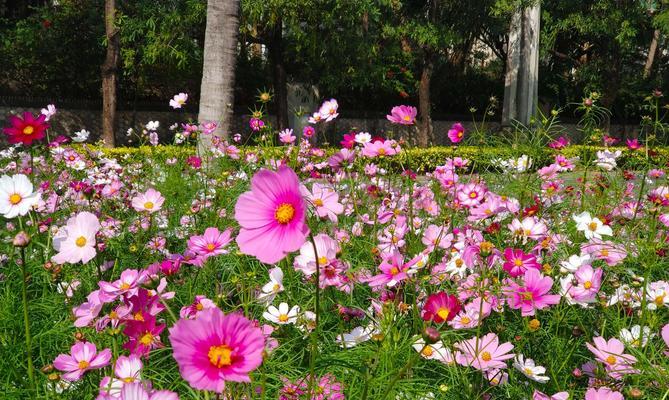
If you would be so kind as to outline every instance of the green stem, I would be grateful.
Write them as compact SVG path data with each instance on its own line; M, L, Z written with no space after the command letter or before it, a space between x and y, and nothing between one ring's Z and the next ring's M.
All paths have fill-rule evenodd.
M315 277L315 326L311 336L312 347L310 357L310 373L309 392L314 394L315 384L315 368L317 352L319 327L320 305L320 269L316 243L312 233L310 231L309 236L313 248L316 266Z
M381 397L382 400L387 399L398 380L409 370L420 356L419 354L424 350L425 346L417 353L412 355L412 356L404 367L395 375L386 388L386 389Z
M32 356L32 339L30 329L28 307L27 286L28 274L26 268L26 263L25 248L21 247L21 264L23 285L22 286L22 294L23 312L25 333L27 360L28 374L31 390L35 392L36 388Z

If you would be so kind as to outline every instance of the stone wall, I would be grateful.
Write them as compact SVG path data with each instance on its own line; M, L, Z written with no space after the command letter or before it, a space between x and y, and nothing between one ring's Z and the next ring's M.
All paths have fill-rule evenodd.
M127 144L126 132L129 128L140 129L149 121L160 120L160 127L159 131L162 142L171 142L171 136L168 127L176 122L195 121L196 115L191 113L185 113L176 111L119 111L119 128L117 134L117 144ZM413 127L399 127L382 118L350 118L340 117L324 126L324 134L332 144L337 144L343 134L352 130L369 132L373 134L383 135L388 131L392 131L396 137L401 136L408 137ZM80 109L59 109L57 114L50 122L52 134L71 134L82 129L86 129L91 132L91 138L94 142L99 137L101 130L101 114L100 110ZM447 131L455 120L433 120L436 144L448 144ZM638 126L632 125L612 124L609 130L611 135L620 138L635 137L638 132ZM249 134L248 115L235 115L231 132L236 133ZM0 126L4 125L6 117L14 113L29 111L35 114L39 113L41 109L31 108L18 108L0 107ZM564 123L566 136L577 142L580 138L576 123ZM499 122L487 122L488 130L497 131L500 126ZM461 121L467 130L472 129L472 123L466 120ZM4 141L4 135L0 135L0 146ZM273 124L274 118L270 117L268 121Z

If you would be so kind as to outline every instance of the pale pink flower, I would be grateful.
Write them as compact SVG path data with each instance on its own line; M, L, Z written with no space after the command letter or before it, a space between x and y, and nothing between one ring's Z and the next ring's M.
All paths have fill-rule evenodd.
M481 338L475 337L455 344L454 346L457 350L455 357L456 361L461 365L466 366L471 366L479 370L485 371L491 369L503 369L507 367L505 360L513 358L514 354L509 352L515 348L511 343L507 342L500 345L498 336L494 333L489 333Z
M160 210L165 200L161 193L150 187L145 193L141 193L135 196L132 200L132 206L136 211L140 212L145 211L149 213L152 213Z
M80 379L86 371L103 368L108 365L111 359L111 350L106 349L98 353L95 344L86 342L77 342L71 348L71 354L61 354L54 360L53 364L56 369L65 372L62 376L63 379L69 381L76 381Z
M301 185L300 190L304 197L315 206L315 210L317 215L322 218L326 218L326 217L336 224L338 221L337 215L341 214L344 210L343 206L339 201L339 197L338 193L328 186L318 183L314 183L310 192L304 185Z
M51 258L51 261L58 264L83 262L85 264L95 257L96 253L96 235L100 227L100 223L98 219L94 214L84 211L69 219L64 227L60 229L53 239L53 245L58 253Z

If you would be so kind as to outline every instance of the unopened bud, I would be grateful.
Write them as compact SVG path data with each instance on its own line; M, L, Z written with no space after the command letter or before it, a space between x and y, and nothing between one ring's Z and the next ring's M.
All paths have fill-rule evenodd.
M30 236L24 231L19 231L21 232L17 233L12 242L15 247L26 247L30 242Z
M440 333L436 328L432 327L428 327L424 330L423 334L423 338L427 344L433 344L440 340L441 336L440 337Z

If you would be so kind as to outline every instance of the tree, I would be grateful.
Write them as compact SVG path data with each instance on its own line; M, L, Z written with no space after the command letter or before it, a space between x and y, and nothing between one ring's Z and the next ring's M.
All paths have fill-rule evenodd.
M233 113L234 101L234 84L237 49L237 42L239 23L239 0L208 0L204 48L204 55L199 114L198 118L200 122L212 121L217 123L217 128L213 135L227 138ZM201 136L199 142L200 150L205 150L211 145L211 138L207 136Z
M101 69L102 81L103 108L102 113L102 138L106 147L114 147L115 143L115 133L117 122L117 78L119 58L119 32L115 24L116 8L116 4L115 0L105 0L105 35L107 46L106 57Z

